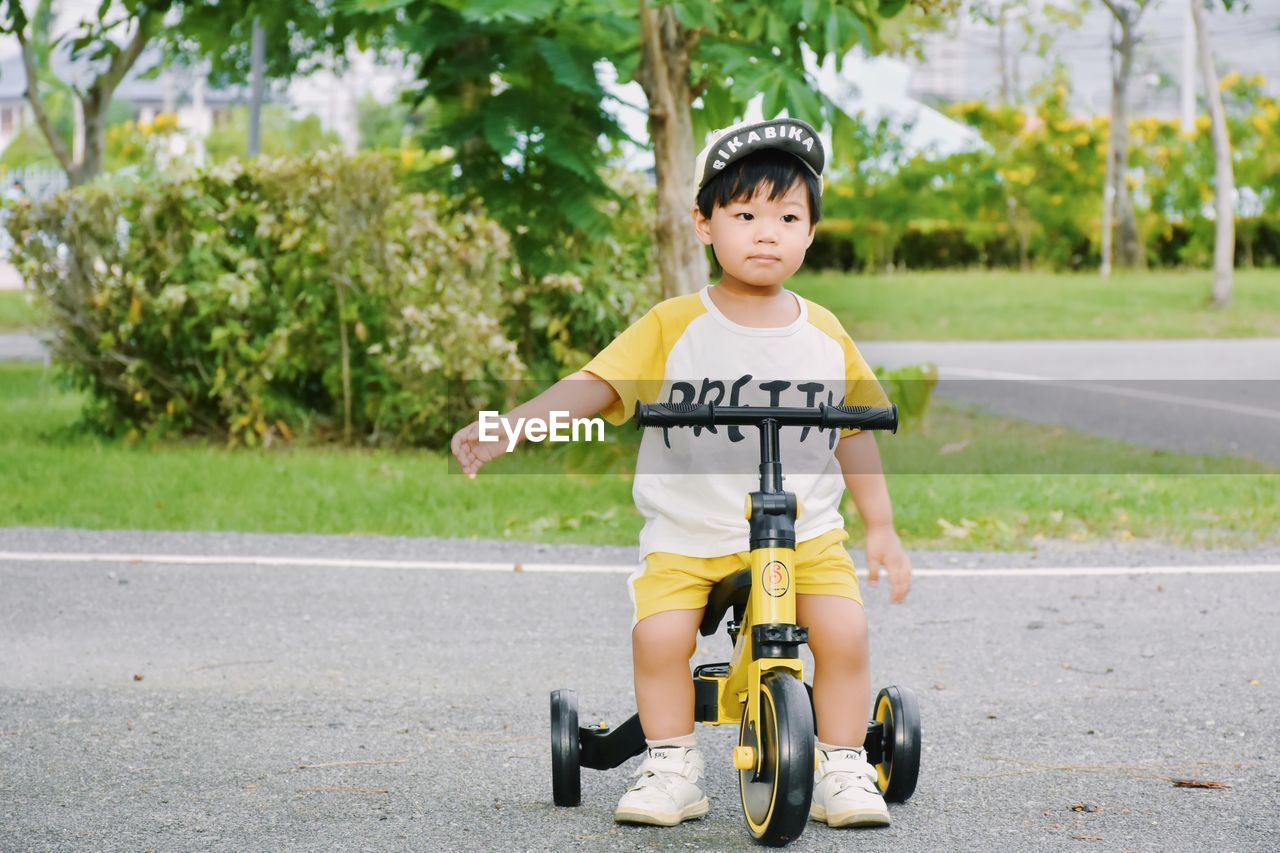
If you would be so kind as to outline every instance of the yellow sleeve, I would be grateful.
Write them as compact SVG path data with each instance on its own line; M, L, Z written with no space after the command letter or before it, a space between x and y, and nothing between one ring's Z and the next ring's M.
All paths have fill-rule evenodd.
M843 354L845 383L843 405L889 406L890 401L873 372L836 316L826 308L809 301L809 321L840 345ZM859 433L861 429L841 429L840 439Z
M889 406L890 402L880 383L848 334L844 332L840 337L845 356L845 377L846 381L844 405ZM863 430L850 428L841 430L841 439L856 434Z
M623 332L590 361L583 369L608 383L618 395L619 399L601 413L612 424L621 425L633 416L638 401L652 402L660 394L665 365L662 328L657 309L652 309Z

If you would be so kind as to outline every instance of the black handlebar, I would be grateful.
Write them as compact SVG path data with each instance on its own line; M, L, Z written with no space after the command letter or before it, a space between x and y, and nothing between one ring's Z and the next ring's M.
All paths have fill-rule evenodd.
M896 433L898 416L896 403L886 407L866 406L840 406L820 404L816 408L741 406L719 406L713 403L700 404L684 403L641 403L636 406L635 417L638 427L670 427L732 425L745 426L760 426L768 419L780 426L806 426L824 428L853 428L867 430L888 430Z

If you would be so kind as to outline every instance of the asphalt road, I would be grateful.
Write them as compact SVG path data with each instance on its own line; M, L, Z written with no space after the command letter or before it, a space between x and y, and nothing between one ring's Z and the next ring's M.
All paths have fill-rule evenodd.
M1280 466L1280 338L1129 341L868 342L859 348L870 363L894 367L931 362L939 367L938 397L1051 427L1064 426L1095 435L1174 452L1241 457ZM1039 473L1009 470L1003 473Z
M0 551L244 555L337 559L334 566L254 566L234 557L215 565L38 561L0 555L0 850L542 850L753 849L742 824L729 754L736 732L703 727L713 806L708 818L673 829L615 827L610 814L631 770L583 771L583 806L562 810L551 805L547 696L554 687L575 686L587 721L619 722L632 711L625 575L614 573L355 568L343 562L372 559L626 561L631 550L375 538L127 533L0 529ZM909 803L893 806L890 829L836 831L813 823L792 849L892 851L1003 850L1274 851L1280 828L1280 550L1219 553L1112 547L1105 551L1066 548L1019 555L915 553L919 574L905 605L887 605L886 588L867 592L875 685L898 683L917 690L925 724L920 786ZM1272 569L1225 574L984 575L990 567L1206 564L1272 565ZM727 639L705 638L699 660L722 659ZM1183 778L1231 785L1217 790L1174 787Z
M30 333L0 333L0 361L43 361L46 357L46 348L39 338Z

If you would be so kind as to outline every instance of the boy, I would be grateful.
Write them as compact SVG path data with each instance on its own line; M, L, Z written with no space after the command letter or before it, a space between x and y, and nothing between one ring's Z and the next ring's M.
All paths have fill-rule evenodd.
M821 212L822 141L809 124L787 118L743 123L716 133L697 159L693 225L700 241L713 247L724 275L716 285L660 303L585 366L507 416L547 418L551 410L585 418L602 412L615 425L627 421L639 401L811 406L821 402L882 402L873 374L834 315L782 287L802 263ZM636 782L623 794L614 816L618 821L670 826L705 815L709 808L693 720L694 697L689 665L707 596L715 582L750 563L742 496L756 487L757 447L740 429L645 430L632 495L646 523L640 537L641 568L631 576L633 661L638 710L649 748ZM869 580L875 586L882 562L888 568L892 602L901 602L909 589L911 565L893 528L891 508L874 437L859 431L792 430L782 431L781 450L788 490L796 493L802 509L796 524L797 622L809 629L819 755L811 817L834 826L888 825L890 817L862 748L870 699L866 622L839 506L846 484L866 525ZM469 477L507 445L480 441L477 423L456 433L451 448Z

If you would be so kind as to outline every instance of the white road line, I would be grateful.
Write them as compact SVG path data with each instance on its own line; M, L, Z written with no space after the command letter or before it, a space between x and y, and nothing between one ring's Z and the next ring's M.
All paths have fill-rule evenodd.
M970 368L949 367L940 369L940 378L984 379L1018 381L1037 381L1115 396L1201 408L1220 413L1231 413L1280 421L1280 410L1258 407L1140 389L1115 386L1092 381L1063 379L1035 375Z
M251 555L221 556L159 554L140 554L20 552L0 552L0 562L36 562L214 566L243 566L440 571L630 574L639 564L594 564L387 560L255 556ZM1280 574L1280 564L1241 564L1200 565L1070 567L956 568L917 568L912 572L914 577L1061 577L1189 574L1206 575L1237 574ZM866 576L866 569L860 569L858 574Z

